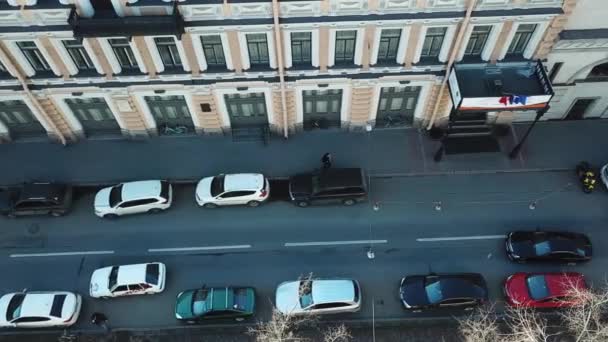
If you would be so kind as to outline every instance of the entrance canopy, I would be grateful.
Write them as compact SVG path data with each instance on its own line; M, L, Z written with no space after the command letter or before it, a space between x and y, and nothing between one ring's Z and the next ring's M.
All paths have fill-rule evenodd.
M452 101L456 111L499 111L534 110L546 107L554 94L552 87L541 62L539 61L490 64L472 64L454 65L450 71L448 82Z

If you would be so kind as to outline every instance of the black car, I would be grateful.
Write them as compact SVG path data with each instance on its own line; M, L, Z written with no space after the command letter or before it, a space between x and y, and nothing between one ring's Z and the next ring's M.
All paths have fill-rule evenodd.
M505 244L507 256L513 261L522 263L530 261L548 261L570 263L589 261L592 256L592 248L590 240L586 235L580 233L547 231L516 231L508 234Z
M70 185L47 183L27 183L19 187L0 190L0 213L9 217L25 216L32 215L44 215L61 216L68 212L71 206L73 193Z
M481 304L488 300L488 292L485 280L481 274L473 273L456 273L452 274L435 274L406 276L401 280L399 293L402 303L407 310L418 311L440 308L472 308Z
M365 174L361 168L331 168L311 173L297 175L290 178L289 185L289 192L292 202L301 207L306 207L312 204L324 204L341 203L345 205L351 205L366 200L367 196L367 187Z

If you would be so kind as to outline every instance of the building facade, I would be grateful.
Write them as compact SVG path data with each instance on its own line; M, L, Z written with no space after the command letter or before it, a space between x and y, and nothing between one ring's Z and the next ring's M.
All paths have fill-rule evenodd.
M588 118L608 118L608 22L606 18L608 14L608 3L601 0L580 0L570 17L564 31L560 32L560 39L554 47L548 57L547 66L554 85L555 96L551 104L551 109L546 115L546 119L559 119L572 120Z
M226 0L9 0L0 3L0 138L5 142L43 138L68 143L101 137L143 139L172 134L230 134L237 136L277 134L287 137L304 130L323 129L361 130L370 125L375 129L405 126L429 127L446 121L452 106L444 77L451 64L495 64L532 61L547 58L577 0ZM520 114L495 112L487 120L510 122ZM563 68L555 82L562 83L578 76L567 76ZM483 82L477 78L466 82Z

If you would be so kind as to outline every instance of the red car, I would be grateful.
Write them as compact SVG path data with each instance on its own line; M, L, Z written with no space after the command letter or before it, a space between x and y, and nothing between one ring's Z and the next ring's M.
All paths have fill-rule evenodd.
M568 291L573 287L580 289L588 289L583 274L573 272L561 273L522 273L512 274L505 282L504 289L507 304L511 306L522 307L545 308L554 308L574 306L577 305L576 300L568 296Z

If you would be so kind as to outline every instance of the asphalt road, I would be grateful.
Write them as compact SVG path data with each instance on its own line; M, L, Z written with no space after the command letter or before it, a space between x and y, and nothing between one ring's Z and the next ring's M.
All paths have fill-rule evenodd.
M82 318L75 328L91 328L87 320L91 312L100 311L108 314L112 328L156 328L174 326L173 308L176 294L183 290L203 285L248 285L257 288L257 319L267 318L274 298L274 290L279 283L311 272L318 277L346 277L358 279L362 286L363 305L360 313L327 318L345 320L371 319L373 311L377 319L387 319L454 314L450 312L427 314L410 314L403 310L397 296L398 282L403 275L430 272L480 272L486 277L492 299L501 301L501 284L505 277L517 271L549 271L572 270L583 272L591 284L603 284L608 262L605 252L608 243L607 220L608 193L602 189L591 195L582 194L571 172L533 172L407 177L372 179L370 202L349 208L340 206L299 208L279 200L254 209L243 207L204 209L196 207L192 186L176 187L174 206L166 213L126 217L111 221L99 219L92 212L93 193L84 193L77 199L73 212L62 218L0 219L0 268L4 274L0 287L1 293L23 290L72 290L84 294L85 302ZM594 243L594 260L587 264L574 266L518 265L509 262L504 255L503 236L511 229L531 229L546 227L558 230L574 230L587 233ZM87 297L89 279L93 270L102 266L158 260L167 264L168 280L165 292L158 295L95 301ZM369 247L376 253L373 261L367 258ZM61 256L52 253L76 253Z

